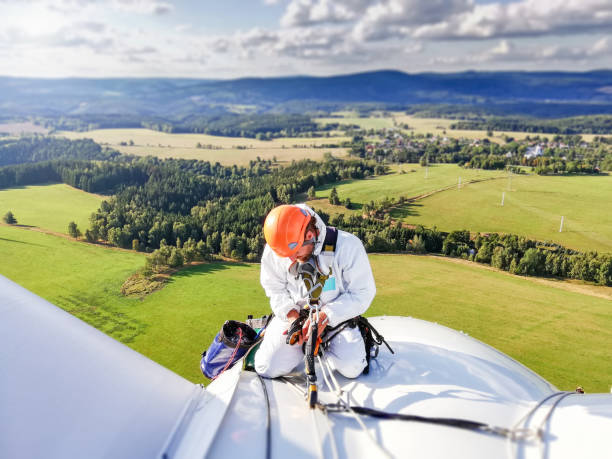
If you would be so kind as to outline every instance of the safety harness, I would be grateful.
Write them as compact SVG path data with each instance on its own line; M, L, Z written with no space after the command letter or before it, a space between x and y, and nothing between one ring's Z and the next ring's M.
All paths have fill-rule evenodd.
M322 338L322 345L324 350L327 350L332 339L346 328L353 328L358 327L364 341L366 357L366 365L362 374L369 374L370 360L377 357L379 352L379 347L384 343L390 352L394 354L393 350L384 338L371 324L364 316L358 316L341 323L334 327L328 327L325 331Z
M384 343L391 353L395 354L393 350L383 337L369 322L364 316L357 316L332 327L327 327L321 337L321 346L327 351L332 339L346 328L353 328L358 327L364 341L366 358L366 365L362 374L369 374L370 359L378 355L380 345ZM331 263L329 273L322 273L316 261L312 258L306 263L296 263L290 267L290 272L297 277L301 277L308 293L309 305L318 304L325 283L332 274ZM322 255L334 258L336 249L338 236L338 230L334 227L327 226L322 251ZM308 307L300 311L300 317L294 321L287 334L287 344L293 344L298 340L304 323L309 316Z

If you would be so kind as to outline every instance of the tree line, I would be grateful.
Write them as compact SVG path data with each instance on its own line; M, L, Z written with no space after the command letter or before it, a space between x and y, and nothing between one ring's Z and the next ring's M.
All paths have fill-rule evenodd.
M471 130L517 131L519 132L542 133L571 135L576 134L612 134L612 115L592 115L590 116L581 116L565 118L549 119L536 119L524 117L494 117L475 120L464 120L458 121L450 125L450 129Z
M517 141L507 135L505 145L492 142L487 138L476 141L469 141L465 139L447 139L421 135L411 136L381 131L370 133L381 140L373 143L363 134L353 136L349 152L352 156L381 163L389 162L398 163L419 163L423 165L437 163L453 163L470 168L493 169L503 169L516 166L532 166L535 172L540 174L555 173L573 174L578 173L596 173L607 170L612 170L612 154L607 137L597 137L590 143L584 142L580 136L555 136L551 139L538 137ZM525 156L529 149L536 145L541 145L542 152L541 156Z
M169 266L180 266L185 262L221 256L250 261L258 261L265 246L261 228L266 215L275 205L303 200L308 190L345 179L359 179L386 172L386 168L377 162L360 159L337 161L330 157L321 163L310 160L295 161L286 166L274 167L270 161L251 161L248 166L224 166L202 161L119 156L105 161L62 159L0 167L0 187L60 181L90 192L106 191L115 195L101 203L100 208L92 215L84 236L90 242L104 241L115 246L149 252L148 269L154 270ZM467 258L518 274L566 277L612 285L612 256L608 254L581 253L553 244L545 244L514 235L488 235L471 238L468 231L443 232L422 227L413 228L392 220L387 209L402 203L400 199L364 206L362 215L340 215L329 218L324 212L319 213L333 225L356 234L369 252L427 252ZM77 238L81 230L71 223L68 231Z
M329 130L333 127L322 127L313 121L311 116L299 114L267 113L246 114L220 113L221 114L192 115L169 117L160 117L92 114L73 116L34 118L35 123L53 130L86 131L97 129L124 128L145 128L168 133L200 133L223 136L255 138L259 136L264 138L285 137L296 137L302 134L318 131Z
M15 164L31 163L57 159L109 160L117 159L121 154L117 151L104 148L90 139L71 140L64 138L59 138L37 135L32 136L27 136L16 139L4 139L0 140L0 166Z
M442 249L443 255L462 257L520 275L569 278L598 283L602 285L612 285L612 254L599 254L595 252L584 253L572 250L551 242L542 242L511 234L495 234L478 235L472 240L468 231L453 231L446 237Z
M218 115L193 115L177 120L169 120L161 123L155 122L143 121L142 126L150 129L176 133L202 133L211 135L268 139L276 137L294 137L304 133L324 130L313 122L310 116L297 114L220 114Z
M124 188L109 200L102 203L100 209L92 215L90 228L85 232L85 236L93 241L100 239L121 247L150 251L161 250L152 257L163 261L172 255L172 250L163 247L175 247L175 251L200 245L199 252L201 256L219 255L236 259L256 261L261 255L264 244L261 228L264 218L273 207L281 203L290 203L312 186L318 186L348 178L362 178L373 174L375 166L362 161L337 161L319 162L304 160L259 174L260 166L256 161L244 169L229 168L238 173L220 177L191 176L188 171L167 170L151 176L144 185Z

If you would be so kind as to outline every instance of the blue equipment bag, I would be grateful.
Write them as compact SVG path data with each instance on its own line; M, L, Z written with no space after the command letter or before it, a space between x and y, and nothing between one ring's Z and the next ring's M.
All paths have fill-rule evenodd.
M205 376L211 379L215 379L224 371L229 368L237 361L242 358L249 348L257 341L258 333L250 326L241 322L230 320L225 322L222 328L213 341L207 350L203 352L200 366L202 371Z

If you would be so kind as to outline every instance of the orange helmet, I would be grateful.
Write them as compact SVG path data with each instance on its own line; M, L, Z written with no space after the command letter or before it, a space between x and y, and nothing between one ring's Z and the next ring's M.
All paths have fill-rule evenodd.
M312 217L306 210L294 205L280 205L269 212L264 223L264 234L266 241L272 250L278 255L284 257L289 257L297 253L304 243L305 233L306 228Z

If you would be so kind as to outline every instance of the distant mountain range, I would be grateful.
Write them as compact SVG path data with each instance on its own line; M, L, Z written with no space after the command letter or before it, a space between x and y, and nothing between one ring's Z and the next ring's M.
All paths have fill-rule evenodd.
M382 71L327 77L300 76L275 78L246 78L230 80L215 80L140 78L84 79L79 78L57 79L43 79L0 77L0 112L3 118L32 115L54 117L58 116L107 115L177 118L197 114L212 114L228 112L257 113L265 112L296 113L331 110L347 107L373 107L403 109L411 106L448 104L490 108L493 112L529 114L536 113L540 116L566 116L583 114L612 113L612 70L602 70L581 73L563 72L480 72L407 74L397 71Z

